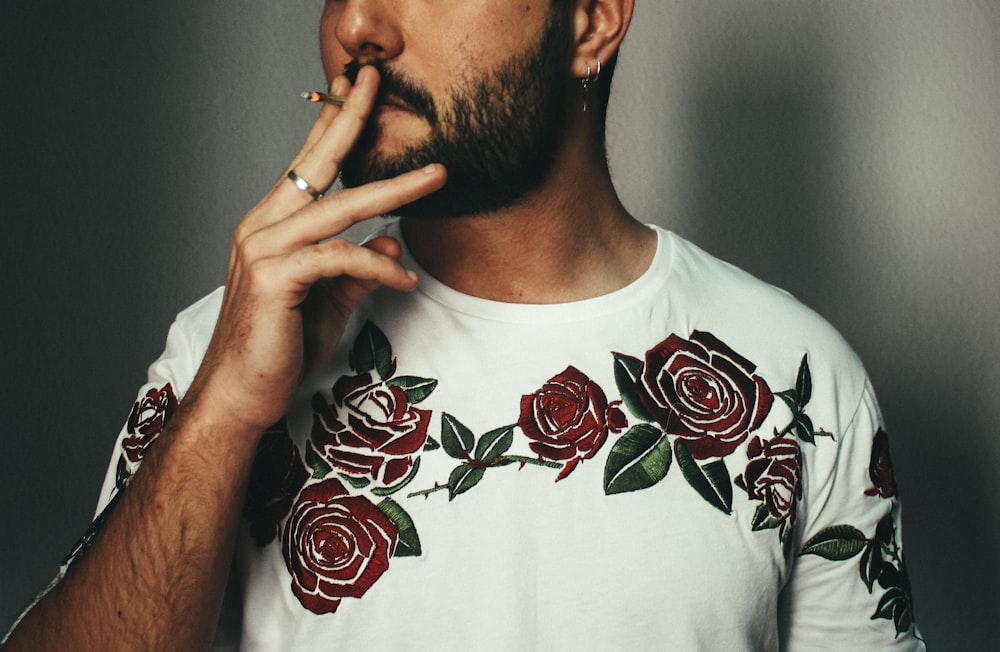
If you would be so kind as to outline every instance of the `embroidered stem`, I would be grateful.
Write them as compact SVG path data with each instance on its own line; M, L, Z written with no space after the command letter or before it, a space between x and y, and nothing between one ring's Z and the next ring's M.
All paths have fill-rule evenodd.
M407 494L407 497L410 498L418 496L422 496L426 497L433 493L444 490L446 490L450 487L447 484L443 485L437 485L429 489L417 491Z
M531 464L544 467L558 469L563 467L561 463L523 456L509 456L503 455L491 466L503 466L519 462L522 466L526 464Z

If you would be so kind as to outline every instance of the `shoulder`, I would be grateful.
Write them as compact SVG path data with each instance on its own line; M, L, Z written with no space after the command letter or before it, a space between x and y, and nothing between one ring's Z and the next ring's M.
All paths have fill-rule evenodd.
M808 374L815 392L826 399L827 405L836 405L842 420L857 407L868 387L867 373L861 361L846 340L827 320L788 292L712 255L677 235L661 230L661 241L666 243L670 255L669 294L673 299L675 309L683 313L692 330L707 331L752 363L759 374L781 390L795 386L803 372Z
M201 364L214 330L221 307L224 288L220 287L189 306L179 313L170 327L163 352L148 368L148 384L160 386L170 383L179 396L183 395Z
M203 354L213 333L221 308L225 287L220 287L179 312L170 328L167 340L168 351L172 346L182 346L191 348L199 359Z

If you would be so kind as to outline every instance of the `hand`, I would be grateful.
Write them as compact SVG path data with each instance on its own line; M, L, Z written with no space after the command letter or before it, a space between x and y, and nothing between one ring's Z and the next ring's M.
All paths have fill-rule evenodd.
M324 361L336 347L351 312L364 295L382 285L405 291L416 288L417 276L400 265L401 245L390 238L376 238L362 247L336 237L356 223L385 213L443 187L447 174L441 165L433 165L394 178L343 191L316 201L283 175L265 198L246 215L235 234L222 307L213 338L188 397L199 396L202 406L211 405L213 420L261 431L283 416L302 377ZM349 96L342 107L326 104L291 167L317 189L326 190L338 176L343 159L356 142L374 106L379 80L373 67L362 68L353 89L345 77L335 79L332 92Z

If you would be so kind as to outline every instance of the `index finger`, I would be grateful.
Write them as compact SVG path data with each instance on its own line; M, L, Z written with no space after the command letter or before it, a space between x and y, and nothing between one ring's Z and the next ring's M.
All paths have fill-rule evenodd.
M342 107L328 106L323 109L330 114L335 114L328 124L320 132L313 143L293 164L297 174L309 180L311 185L322 192L327 191L339 174L343 161L357 142L373 110L380 80L378 72L369 65L361 69L355 83Z
M295 167L314 146L342 109L342 104L323 103L319 114L309 131L302 146L285 172ZM345 96L351 91L351 84L345 76L339 76L330 83L330 91L335 94Z
M312 197L287 179L286 172L294 168L297 175L318 191L326 192L339 174L342 162L357 141L374 106L380 79L376 70L365 66L360 72L353 88L345 77L338 77L333 84L332 92L348 95L343 106L324 105L319 118L313 127L302 150L265 198L244 220L244 227L252 232L281 221L313 201Z

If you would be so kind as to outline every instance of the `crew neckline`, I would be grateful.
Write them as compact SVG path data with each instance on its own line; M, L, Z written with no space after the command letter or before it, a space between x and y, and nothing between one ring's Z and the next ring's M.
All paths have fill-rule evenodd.
M657 244L655 254L648 268L636 279L620 289L591 298L568 302L547 304L513 303L487 299L463 293L445 284L433 276L417 263L408 248L397 221L384 227L383 233L392 236L400 242L403 250L402 262L406 267L415 271L420 277L420 284L415 291L452 311L490 321L533 324L546 323L576 322L622 310L638 302L646 301L651 294L661 292L670 273L673 256L673 242L669 232L655 225L645 225L657 234Z

